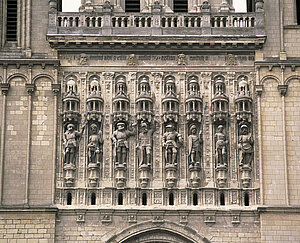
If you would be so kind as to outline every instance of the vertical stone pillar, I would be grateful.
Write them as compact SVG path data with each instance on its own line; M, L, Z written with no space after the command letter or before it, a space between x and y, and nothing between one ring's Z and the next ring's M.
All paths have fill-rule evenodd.
M54 100L53 119L53 149L52 147L53 151L52 172L52 204L55 204L55 195L56 179L55 181L56 176L56 172L57 152L57 122L58 116L57 118L58 106L58 98L60 91L60 84L56 83L58 82L58 71L56 67L55 72L55 84L52 84L52 89L54 96Z
M26 167L26 179L25 183L26 183L25 205L29 205L29 190L30 176L31 148L31 132L32 108L32 97L34 93L35 87L36 86L32 83L31 82L32 71L32 67L29 67L29 73L30 71L29 78L29 82L31 83L27 83L25 86L28 94L28 113L27 120L28 118L27 125L27 132L28 130L27 137L27 148Z
M287 152L286 133L285 106L285 96L287 92L288 86L289 85L280 84L282 85L278 85L278 89L281 95L282 103L282 122L283 144L284 165L285 181L285 193L286 205L289 206L289 196L288 187L289 189L288 182L288 167ZM282 71L282 77L283 75L283 69ZM282 78L282 82L284 81Z
M27 0L26 13L26 55L27 57L31 57L31 3L32 5L31 0Z
M6 109L7 97L8 91L10 86L6 79L7 73L7 65L4 65L4 73L3 78L4 83L2 83L0 84L2 95L2 112L1 131L1 147L0 174L0 205L2 205L3 197L2 199L3 193L3 175L5 156L5 140L6 120Z

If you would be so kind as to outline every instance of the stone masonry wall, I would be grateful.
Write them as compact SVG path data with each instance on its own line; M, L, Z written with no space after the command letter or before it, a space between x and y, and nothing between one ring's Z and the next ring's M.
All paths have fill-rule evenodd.
M18 212L10 213L2 211L0 214L0 243L12 243L10 242L19 243L50 243L54 242L55 222L55 214L39 213L30 212L26 213L22 213Z
M261 111L262 115L262 126L263 166L263 176L265 204L268 205L281 205L285 204L285 199L284 194L285 188L284 171L283 148L282 116L281 101L280 93L277 89L277 83L273 80L269 79L264 84L264 91L262 95L262 107Z
M25 88L25 79L17 77L11 80L10 85L11 85L7 99L6 127L5 146L4 180L3 181L3 205L18 205L25 203L26 188L25 190L26 177L27 135L28 134L27 127L28 103L28 95Z
M299 80L294 79L289 82L288 92L285 99L286 113L286 122L287 144L288 170L289 195L290 205L300 205L300 166L299 162L300 154L300 96L300 84Z

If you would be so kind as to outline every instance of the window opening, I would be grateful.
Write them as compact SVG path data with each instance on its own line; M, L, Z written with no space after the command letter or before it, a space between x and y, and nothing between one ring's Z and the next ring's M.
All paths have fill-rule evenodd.
M118 195L118 205L123 205L123 195L124 194L120 193Z
M91 205L96 205L96 195L97 194L93 193L91 195Z
M72 205L72 195L69 191L69 193L67 193L67 205Z
M174 195L175 194L171 193L169 195L169 205L174 205Z
M247 12L255 12L255 1L253 0L247 0Z
M249 195L250 194L246 193L244 195L244 206L249 206Z
M224 193L220 193L220 205L223 206L225 205L225 197Z
M17 0L8 0L7 3L7 10L6 35L6 40L9 41L17 41Z
M125 12L140 12L140 0L125 0Z
M300 25L300 0L296 0L296 9L297 13L296 11L297 19L297 25Z
M173 9L174 12L188 12L188 0L174 0Z
M147 204L147 195L148 194L144 193L142 195L142 205L146 206Z
M198 205L198 195L199 194L195 193L193 195L193 205L196 206Z

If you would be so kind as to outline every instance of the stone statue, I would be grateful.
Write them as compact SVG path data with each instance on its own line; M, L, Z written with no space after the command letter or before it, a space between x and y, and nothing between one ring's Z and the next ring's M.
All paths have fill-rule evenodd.
M88 146L87 144L88 154L88 162L91 163L100 163L101 158L103 139L102 132L99 128L99 132L96 124L92 124L90 128L91 134L89 137Z
M127 164L128 148L129 148L128 139L129 137L135 135L135 131L126 130L125 127L125 123L123 122L118 122L117 125L117 130L113 132L112 139L113 144L114 148L114 159L116 164L121 164L125 165Z
M197 129L196 125L192 125L190 128L190 134L188 137L188 149L189 165L192 166L200 166L201 156L201 148L202 138L202 134L201 129L198 135L195 133L197 133Z
M165 150L164 153L165 158L165 162L166 164L170 164L177 165L177 158L178 148L182 145L183 141L182 135L175 131L174 125L170 124L166 126L166 131L163 136L163 146Z
M63 140L65 141L63 142L64 148L64 164L71 164L75 165L77 149L79 144L80 137L83 134L75 130L75 128L73 124L68 124L67 126L67 130L64 134Z
M146 122L141 122L141 131L138 135L138 142L136 147L137 149L138 156L139 166L144 165L146 165L151 166L151 162L152 160L151 155L152 157L152 147L153 133L155 132L156 128L155 123L154 127L151 128Z
M221 125L219 125L215 134L216 148L216 159L217 165L227 165L226 161L227 153L226 149L228 141L227 142L226 136L223 131L224 129L225 128Z
M240 161L240 165L251 165L253 158L253 139L251 133L250 133L247 125L242 125L241 128L241 134L238 139L238 146Z

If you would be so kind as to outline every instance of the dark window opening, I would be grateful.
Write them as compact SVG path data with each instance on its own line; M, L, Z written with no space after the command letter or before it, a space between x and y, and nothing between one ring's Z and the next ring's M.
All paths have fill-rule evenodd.
M140 0L125 0L125 12L140 12Z
M147 204L147 195L148 194L144 193L142 195L142 205L146 206Z
M198 205L198 195L199 194L195 193L193 195L193 205L196 206Z
M120 193L118 195L118 205L123 205L123 195L124 194Z
M169 205L173 206L174 204L174 195L175 194L171 193L169 195Z
M91 195L91 205L96 205L96 195L97 194L93 193Z
M297 13L296 11L297 17L297 24L300 25L300 0L296 0L296 9Z
M174 0L173 9L174 12L188 12L188 0Z
M72 194L71 193L67 193L67 205L72 205Z
M249 206L249 195L250 194L246 193L244 195L244 206Z
M17 0L8 0L7 3L7 13L6 32L6 40L9 41L17 41Z
M220 193L220 205L223 206L225 205L225 197L224 193Z
M247 12L255 12L255 1L253 0L247 0Z
M58 0L57 3L57 10L60 12L62 12L62 0Z

